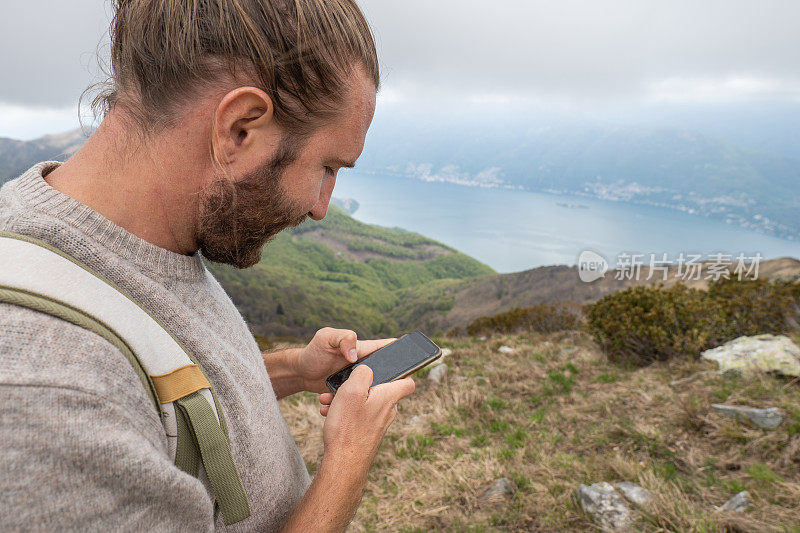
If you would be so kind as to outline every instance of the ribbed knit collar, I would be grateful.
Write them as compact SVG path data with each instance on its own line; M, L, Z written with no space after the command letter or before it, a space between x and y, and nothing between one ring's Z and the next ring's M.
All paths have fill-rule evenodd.
M195 281L203 278L205 274L205 267L199 252L189 255L182 255L157 246L135 235L108 219L98 212L56 189L45 181L43 175L61 164L56 161L45 161L35 165L14 181L19 198L32 209L59 219L80 230L120 257L132 262L149 271L165 277L171 277L189 281Z

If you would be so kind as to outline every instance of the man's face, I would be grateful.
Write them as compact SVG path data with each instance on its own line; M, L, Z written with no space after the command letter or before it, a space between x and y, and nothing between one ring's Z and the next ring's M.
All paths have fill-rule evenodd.
M283 137L276 152L264 162L242 176L218 176L200 195L197 238L201 253L211 261L229 264L238 268L247 268L260 262L262 247L285 228L297 226L308 217L320 221L326 215L338 171L341 167L352 166L362 152L367 131L371 123L375 107L375 87L361 71L357 70L351 80L344 106L336 119L318 129L307 138L300 142L289 136Z

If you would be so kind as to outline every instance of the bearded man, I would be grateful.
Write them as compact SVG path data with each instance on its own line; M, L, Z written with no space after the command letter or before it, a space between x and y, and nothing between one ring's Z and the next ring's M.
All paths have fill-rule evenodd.
M231 453L250 505L250 516L232 527L239 530L335 531L345 529L357 508L370 464L400 400L415 390L410 378L372 387L372 371L360 365L335 396L326 392L325 377L395 339L358 340L353 330L322 328L306 347L262 354L236 308L201 259L247 268L260 261L262 247L283 229L325 217L339 169L355 164L372 120L380 78L375 45L368 24L354 0L114 0L111 30L111 84L94 102L103 110L103 121L81 149L65 162L41 162L0 189L0 230L28 236L69 254L126 291L199 360L216 392L228 426ZM170 458L161 421L130 362L117 347L95 333L48 314L6 303L0 306L0 530L208 530L225 527L206 483L178 468ZM276 400L299 391L319 393L324 424L324 454L312 482Z

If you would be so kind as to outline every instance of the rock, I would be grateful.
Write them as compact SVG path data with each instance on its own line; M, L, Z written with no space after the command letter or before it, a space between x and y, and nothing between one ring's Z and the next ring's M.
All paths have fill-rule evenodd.
M628 482L615 483L615 488L620 491L627 500L639 506L643 506L651 500L651 496L648 490L638 485Z
M606 482L599 482L589 486L581 484L577 491L577 499L584 511L601 527L612 530L624 530L632 520L632 509L627 502L613 486Z
M763 429L771 430L776 428L782 423L784 416L784 412L780 409L773 407L764 409L742 406L734 406L719 404L712 404L711 409L718 413L740 421L744 421Z
M512 482L506 477L496 479L490 487L480 496L480 500L487 501L494 501L502 499L506 494L510 495L515 492L515 488Z
M703 359L718 362L721 372L730 372L748 375L755 369L791 376L800 376L800 348L787 337L780 335L759 335L750 337L740 337L719 347L704 351L701 355Z
M498 352L506 354L510 354L514 353L515 350L513 348L506 346L501 346L498 348Z
M448 348L442 348L441 352L441 357L442 359L451 355L452 353L452 349Z
M446 377L448 368L446 363L443 363L436 366L431 369L428 375L428 379L436 383L440 382Z
M478 340L482 341L486 341L487 339L487 337L485 336L482 336L478 337Z
M721 506L717 508L718 511L727 512L740 512L746 510L752 502L748 492L746 491L741 491Z
M416 415L409 420L409 424L414 425L420 425L424 423L423 419Z

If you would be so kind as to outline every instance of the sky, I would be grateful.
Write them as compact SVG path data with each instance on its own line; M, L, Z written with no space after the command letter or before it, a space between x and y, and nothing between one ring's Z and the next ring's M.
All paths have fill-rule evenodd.
M363 0L359 1L375 31L383 75L380 102L404 104L469 101L516 105L523 102L582 107L681 102L724 102L779 101L800 102L800 30L800 2L793 0L547 0L402 0ZM108 57L107 27L112 12L108 0L0 0L0 136L26 139L78 127L78 100L86 87L103 79L97 58Z

